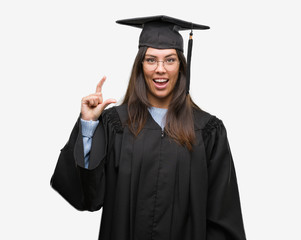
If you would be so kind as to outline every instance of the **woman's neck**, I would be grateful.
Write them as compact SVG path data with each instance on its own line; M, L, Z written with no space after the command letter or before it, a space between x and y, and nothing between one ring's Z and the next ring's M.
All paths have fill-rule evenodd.
M152 96L154 95L148 94L148 98L149 102L152 107L159 108L168 109L169 105L171 101L172 96L171 95L166 97L167 98L159 98Z

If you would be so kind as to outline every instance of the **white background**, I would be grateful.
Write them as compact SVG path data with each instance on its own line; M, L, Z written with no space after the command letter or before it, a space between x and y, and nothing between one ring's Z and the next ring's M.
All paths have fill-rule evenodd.
M120 101L125 91L136 52L140 30L116 24L117 19L163 14L210 26L210 31L194 31L191 94L200 107L222 119L226 125L237 172L247 238L256 240L301 239L300 226L300 159L301 116L300 111L300 64L301 48L300 25L301 19L297 1L262 0L242 1L235 0L197 1L131 1L25 0L9 0L0 2L0 75L1 133L0 216L1 224L0 239L97 239L100 221L101 211L92 213L76 211L48 185L60 151L67 140L80 111L80 101L83 96L94 92L97 83L104 74L108 77L103 90L105 98L113 97ZM183 35L186 44L189 32L185 31Z

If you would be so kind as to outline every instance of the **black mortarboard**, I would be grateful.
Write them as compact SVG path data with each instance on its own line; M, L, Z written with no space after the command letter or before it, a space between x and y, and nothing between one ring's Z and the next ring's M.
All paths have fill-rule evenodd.
M187 82L186 86L187 94L189 93L190 77L191 54L192 46L192 30L202 30L209 29L209 26L201 25L162 15L156 16L137 18L128 19L120 20L116 21L116 23L127 25L139 28L143 28L139 39L139 47L144 46L156 48L161 49L177 49L183 52L183 39L179 31L182 30L191 30L190 35L188 46L187 61Z

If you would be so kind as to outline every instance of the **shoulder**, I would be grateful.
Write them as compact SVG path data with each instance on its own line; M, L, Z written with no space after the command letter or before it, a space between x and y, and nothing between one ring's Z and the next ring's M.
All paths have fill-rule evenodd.
M124 126L125 123L126 124L128 117L128 106L127 104L123 104L118 106L113 107L118 115L120 120Z
M206 128L207 126L208 128L208 124L211 125L212 123L213 122L220 121L216 116L203 110L199 108L193 108L193 112L194 120L195 130L201 130Z
M203 134L207 134L215 129L218 129L223 125L222 120L221 120L217 117L201 109L197 109L195 108L193 109L194 117L195 130L202 130L203 132Z
M123 126L126 121L125 120L127 117L127 106L125 105L119 105L121 106L116 106L108 108L102 113L102 120L104 123L105 124L110 125L113 129L114 131L118 132L122 132L123 130Z

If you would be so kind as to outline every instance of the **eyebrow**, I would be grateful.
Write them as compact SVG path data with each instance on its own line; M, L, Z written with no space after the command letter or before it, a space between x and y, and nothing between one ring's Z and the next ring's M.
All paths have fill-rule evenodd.
M173 53L171 54L170 54L164 57L165 58L173 56L178 56L174 53ZM158 57L150 54L146 54L145 57L152 57L156 58Z

